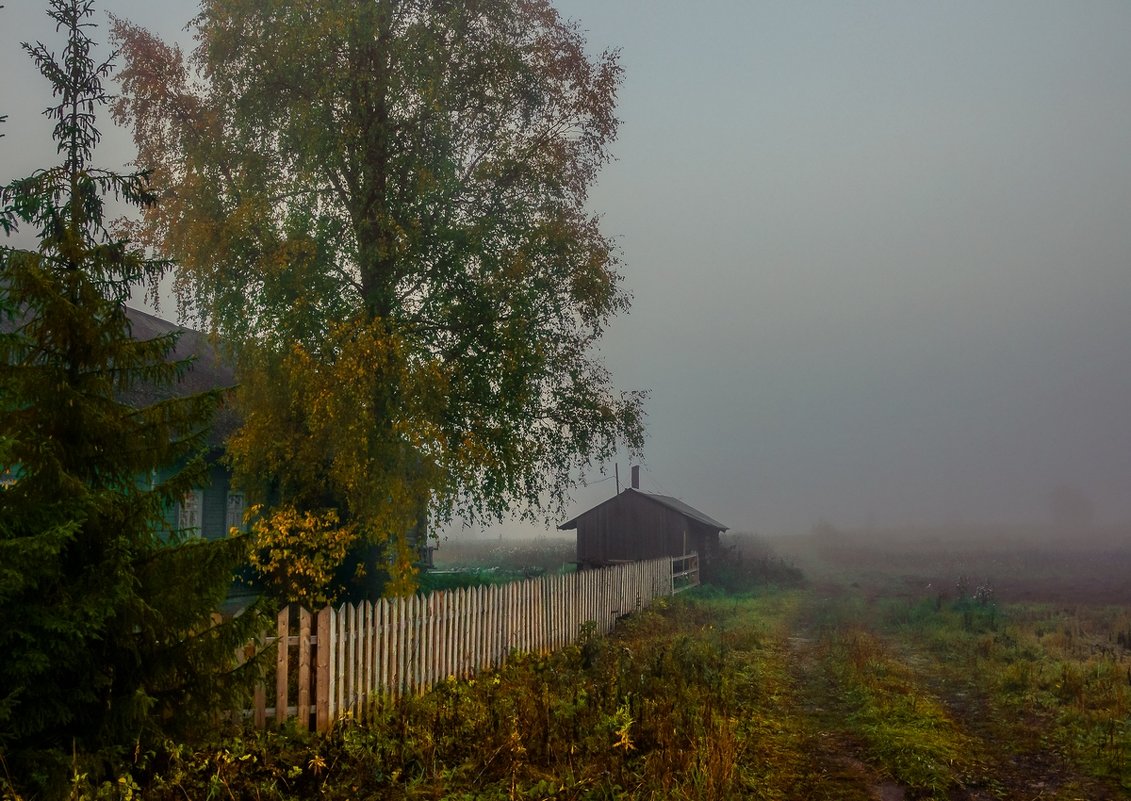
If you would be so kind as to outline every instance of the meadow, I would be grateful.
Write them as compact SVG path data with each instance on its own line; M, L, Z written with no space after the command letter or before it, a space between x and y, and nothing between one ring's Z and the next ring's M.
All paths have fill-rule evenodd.
M882 799L1114 799L1131 797L1131 599L1127 598L1128 539L1095 537L1088 542L1012 532L822 532L791 538L734 537L730 574L719 581L623 619L612 637L583 636L578 644L550 656L516 655L504 668L469 681L447 681L428 694L378 705L365 725L347 722L321 737L292 730L258 733L232 728L207 746L170 745L159 752L135 755L135 770L116 784L94 789L77 780L73 797L332 799ZM560 569L566 544L472 543L449 558L488 573Z

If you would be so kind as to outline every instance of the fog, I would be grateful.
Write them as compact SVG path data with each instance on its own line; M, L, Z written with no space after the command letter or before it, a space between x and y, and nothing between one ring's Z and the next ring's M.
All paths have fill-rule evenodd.
M620 387L650 389L643 489L674 495L738 530L805 531L824 520L841 527L1055 522L1057 493L1075 495L1094 526L1131 519L1131 163L1131 48L1131 5L1124 2L775 3L561 0L560 11L580 20L594 50L619 46L626 75L620 98L621 135L590 202L618 243L634 308L611 327L601 350ZM51 161L47 122L37 115L48 96L15 42L52 35L38 1L10 0L0 15L0 112L10 115L0 147L0 174L5 180ZM195 10L190 0L107 0L98 6L175 36ZM105 116L103 157L111 167L130 158L129 140ZM597 473L575 499L574 514L612 494L614 482ZM537 534L531 528L509 524L488 534Z

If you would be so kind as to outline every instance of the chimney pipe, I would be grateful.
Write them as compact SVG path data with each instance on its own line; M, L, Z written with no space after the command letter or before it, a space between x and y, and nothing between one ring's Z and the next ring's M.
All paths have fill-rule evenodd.
M633 465L631 468L631 488L639 490L640 465Z

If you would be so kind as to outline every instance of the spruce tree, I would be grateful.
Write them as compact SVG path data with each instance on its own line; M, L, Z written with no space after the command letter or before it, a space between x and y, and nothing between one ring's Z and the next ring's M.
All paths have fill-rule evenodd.
M93 776L114 764L115 758L161 734L192 726L233 700L233 654L252 624L249 616L217 626L211 619L247 546L236 539L209 543L167 528L168 509L190 488L204 484L203 445L220 391L170 399L139 409L124 401L138 385L172 388L192 364L172 359L175 336L142 341L132 338L125 306L132 289L161 275L168 267L110 234L103 217L109 196L142 207L154 202L144 172L125 174L95 168L92 155L100 137L95 114L110 99L101 82L112 72L111 60L95 61L90 33L93 0L50 0L48 13L67 40L58 57L42 44L22 45L52 86L57 104L47 110L61 163L0 187L0 219L7 234L20 227L36 232L36 249L0 248L0 473L8 475L0 500L0 750L18 787L47 790L71 769L75 752Z

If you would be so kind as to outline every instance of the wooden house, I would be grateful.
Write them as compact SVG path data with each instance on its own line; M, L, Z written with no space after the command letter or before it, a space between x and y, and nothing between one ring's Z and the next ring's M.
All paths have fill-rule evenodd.
M194 533L203 538L213 540L227 537L231 529L246 530L244 519L247 504L244 493L232 485L231 469L224 458L227 440L242 422L232 405L226 403L215 414L207 437L206 458L208 466L206 483L190 491L167 511L165 521L169 529ZM170 357L177 360L193 359L192 367L174 385L164 386L142 383L134 384L119 397L122 402L138 408L175 397L181 397L219 388L232 388L237 382L233 367L206 334L184 327L128 306L126 312L132 337L143 341L171 334L177 334L176 345ZM380 591L375 571L368 571L369 582L362 587L355 579L356 561L342 566L340 583L352 589L359 597L376 596ZM418 524L410 534L418 549L420 566L430 568L434 546L427 536L427 510L422 507ZM380 548L365 544L354 557L376 564L380 558ZM0 320L0 332L17 331L23 320ZM244 575L232 590L239 595L246 590L250 575ZM162 479L182 465L172 465L151 478ZM11 476L0 475L0 486L13 480Z
M199 536L212 540L226 537L232 528L244 530L245 495L231 486L231 473L223 459L226 440L237 428L239 421L230 404L225 404L214 417L207 441L208 480L206 484L191 491L168 512L169 527L187 531L196 530ZM173 397L190 395L218 388L229 388L237 384L234 371L205 334L175 324L134 308L126 308L132 336L136 339L146 340L175 333L178 338L171 359L194 359L192 369L186 372L176 384L171 386L158 386L143 383L132 386L121 399L131 406L142 407ZM170 466L170 472L179 466Z
M583 569L668 556L677 557L698 553L701 572L708 577L720 549L720 533L727 530L726 526L676 498L640 491L634 470L634 486L560 525L559 530L577 530L577 563Z

